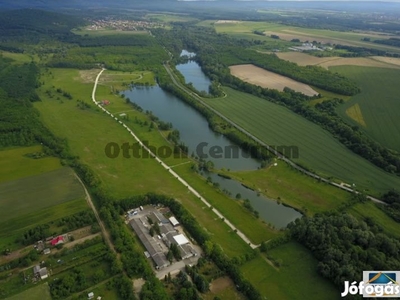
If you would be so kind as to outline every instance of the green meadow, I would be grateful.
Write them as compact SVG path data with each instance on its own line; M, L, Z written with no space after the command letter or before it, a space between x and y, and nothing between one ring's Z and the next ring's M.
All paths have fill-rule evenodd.
M277 247L269 251L267 254L281 265L276 267L266 260L266 256L262 253L254 259L246 263L240 267L245 278L247 279L260 291L261 295L267 299L286 299L290 300L295 299L313 299L317 300L322 299L340 299L340 292L329 281L324 279L317 274L317 262L308 250L299 244L294 242L290 242Z
M400 185L400 178L385 172L349 150L327 132L318 126L289 110L283 107L263 99L228 88L224 88L229 97L218 99L205 99L207 103L237 124L268 144L277 147L281 145L298 147L299 157L292 160L310 168L325 177L333 176L336 180L348 183L355 183L359 190L364 190L370 193L378 195L390 189Z
M339 67L330 67L332 71L340 73L356 82L361 89L361 93L354 96L344 104L338 108L338 111L344 119L356 125L368 135L386 147L400 152L400 124L399 120L400 108L399 93L400 95L400 87L398 83L400 76L400 70L396 69L381 68L352 66L343 66ZM357 117L349 113L355 105L359 106L359 113Z
M253 171L240 171L222 172L256 190L270 198L275 199L301 210L310 215L316 213L334 209L343 203L350 199L350 194L326 183L321 182L302 173L294 169L283 161L275 160L269 167ZM276 167L272 164L276 162Z
M31 176L55 170L61 168L61 165L59 159L54 157L46 157L38 159L34 159L25 155L29 154L38 153L42 152L42 147L39 145L35 146L15 148L11 148L0 151L0 185L2 182L9 181L19 179L25 177Z

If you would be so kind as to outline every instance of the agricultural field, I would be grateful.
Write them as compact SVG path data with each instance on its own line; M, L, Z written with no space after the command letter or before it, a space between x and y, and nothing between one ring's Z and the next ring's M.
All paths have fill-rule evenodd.
M38 211L45 208L63 203L80 198L84 198L84 190L71 169L67 168L60 168L60 169L36 175L2 183L0 187L0 218L3 222L22 215Z
M229 67L232 75L246 82L260 86L265 88L274 89L281 91L283 91L285 87L289 87L291 89L309 96L317 95L318 93L309 86L307 84L301 83L287 77L274 73L253 65L250 64L246 65L238 65Z
M199 26L213 26L218 33L226 33L235 36L252 34L254 39L261 39L262 37L253 33L254 31L265 32L268 37L272 34L279 36L281 40L290 41L293 39L298 39L302 42L308 41L310 42L317 41L315 42L347 45L361 47L365 47L377 49L388 50L394 52L400 52L398 48L364 41L360 40L363 38L378 39L383 39L392 37L387 35L383 36L376 33L368 33L350 32L327 30L321 29L303 28L267 22L256 22L252 21L220 23L216 21L207 20L198 23Z
M67 216L69 216L88 209L87 202L82 198L74 200L46 208L40 209L42 210L19 215L17 217L8 219L6 222L0 221L0 249L9 248L13 251L14 250L21 246L17 241L26 231L39 225L43 224L47 224Z
M52 299L50 293L48 283L43 283L45 284L40 284L34 287L24 291L20 293L5 299L6 300L50 300Z
M0 151L0 184L3 182L19 179L25 177L32 176L47 172L53 171L62 167L61 166L59 159L54 157L45 157L38 159L34 159L27 156L27 155L42 152L42 147L38 145L39 146L24 147L5 149Z
M254 259L246 263L240 267L245 278L247 279L260 291L261 295L269 299L340 299L340 293L329 281L322 278L317 273L317 262L309 251L298 243L290 242L268 251L268 255L279 264L279 267L272 265L272 262L267 261L265 255L261 254Z
M184 204L187 208L212 235L213 240L220 244L228 255L235 256L250 250L249 246L245 243L209 210L205 206L201 201L188 192L186 188L170 175L152 159L125 158L121 155L116 158L109 158L105 153L105 148L108 143L115 142L120 145L126 142L133 143L133 139L125 129L113 119L101 112L98 108L94 108L90 97L94 83L83 83L80 78L78 70L67 69L51 69L52 75L43 76L45 83L41 90L42 102L35 103L36 108L40 111L43 121L55 134L68 140L72 153L78 155L83 163L88 164L97 175L106 191L118 198L150 192L162 193L173 197ZM149 121L148 117L137 111L123 99L111 93L109 87L100 85L96 95L97 99L107 99L111 102L106 108L113 113L125 111L127 115L124 121L142 140L146 140L153 145L169 145L164 137L154 130L150 131L148 126L143 125L144 121ZM257 243L260 238L265 241L270 235L266 226L260 222L254 222L254 218L249 214L241 214L240 223L247 219L252 226L256 226L257 230L251 229L256 232ZM48 97L45 91L53 86L71 93L73 100L64 99L58 100ZM188 161L188 158L176 158L172 157L165 160L168 165L175 165ZM207 200L207 193L214 188L206 184L203 180L199 179L198 183ZM215 208L223 210L224 201L215 200ZM77 99L82 99L89 107L77 106ZM179 174L190 171L190 164L185 164L184 171L176 170ZM253 227L238 228L244 231ZM188 179L183 173L183 178ZM70 130L64 130L67 126ZM227 196L219 195L219 198ZM235 224L235 220L230 220Z
M299 157L292 159L296 162L303 164L322 175L328 177L332 176L337 180L356 184L357 188L373 194L378 195L400 184L400 178L385 172L353 153L328 133L318 126L308 121L283 107L260 98L228 88L223 88L229 97L218 99L206 99L207 103L222 113L236 123L270 145L279 146L297 146L299 151Z
M266 168L253 171L235 171L225 172L229 176L256 190L270 198L276 199L291 206L303 211L308 215L312 215L319 212L333 210L351 198L349 193L327 184L316 180L295 170L283 161L276 160L276 166L272 164Z
M301 66L314 65L318 65L327 69L332 66L352 65L357 66L382 67L380 68L400 68L400 63L396 65L396 58L390 58L393 60L383 60L384 57L381 57L383 59L378 59L379 57L366 57L348 58L332 56L333 57L318 57L310 55L305 53L297 52L280 52L276 54L279 58L293 62Z
M385 212L378 208L376 204L372 202L365 203L359 203L351 207L348 211L351 214L360 219L372 218L375 223L379 225L385 230L388 235L398 238L400 237L400 228L399 224L386 214Z
M399 98L400 88L398 84L398 78L400 78L400 70L378 68L347 66L331 68L334 71L342 74L355 81L361 88L361 93L354 96L344 104L338 108L339 114L347 121L359 126L368 135L386 147L400 152L400 124L398 117L400 113L400 105Z

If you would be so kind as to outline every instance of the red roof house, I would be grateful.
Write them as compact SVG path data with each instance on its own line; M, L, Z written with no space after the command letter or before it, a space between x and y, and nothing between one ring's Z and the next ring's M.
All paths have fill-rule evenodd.
M58 245L59 244L64 243L64 238L61 236L59 236L51 240L51 245L54 246Z

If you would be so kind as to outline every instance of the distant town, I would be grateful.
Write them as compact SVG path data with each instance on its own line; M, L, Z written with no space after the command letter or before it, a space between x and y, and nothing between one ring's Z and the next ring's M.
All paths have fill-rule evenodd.
M160 23L156 22L143 21L131 20L118 20L110 18L104 18L106 19L91 20L91 24L84 29L89 30L108 30L113 29L111 30L128 31L141 31L148 30L154 28L164 28L165 24Z

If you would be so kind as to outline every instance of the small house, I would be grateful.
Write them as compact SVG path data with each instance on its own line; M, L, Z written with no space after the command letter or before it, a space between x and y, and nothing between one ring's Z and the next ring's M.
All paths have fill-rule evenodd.
M94 294L95 293L91 292L89 293L88 294L88 299L93 299L94 298Z
M47 248L43 250L43 254L46 255L50 254L51 252L50 248Z
M51 245L54 246L64 243L64 240L63 236L59 236L51 240Z

